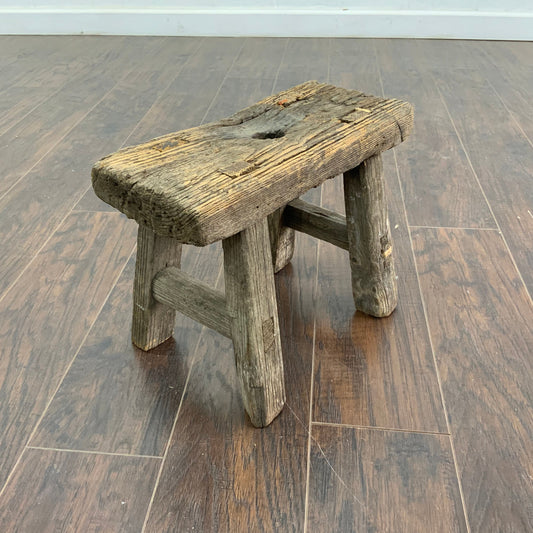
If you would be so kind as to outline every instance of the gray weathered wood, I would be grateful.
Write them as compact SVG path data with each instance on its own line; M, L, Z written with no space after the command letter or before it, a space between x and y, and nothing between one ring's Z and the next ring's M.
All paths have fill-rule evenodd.
M283 222L286 226L328 242L348 251L348 235L346 223L346 218L339 214L332 211L309 203L299 199L289 202L284 212Z
M261 220L311 188L319 185L326 180L353 168L366 159L402 142L410 132L413 122L412 107L407 102L376 97L326 84L308 82L272 96L223 120L164 136L140 145L123 149L99 161L93 168L92 174L94 191L101 199L160 234L174 237L182 242L201 246L229 237Z
M148 350L158 345L173 335L175 310L156 301L152 294L152 280L159 271L170 266L180 267L182 245L173 238L157 236L152 230L140 225L138 229L137 254L134 284L133 300L132 340L135 345L144 350Z
M226 299L223 293L210 287L204 283L175 267L168 267L157 274L153 280L152 289L154 298L159 302L178 311L231 339L230 319L226 309Z
M361 163L358 167L344 174L344 187L353 295L356 309L373 316L382 317L390 315L397 305L397 286L392 251L393 252L383 180L383 169L381 155L378 154Z
M263 427L269 424L280 412L284 404L285 398L283 364L279 331L278 315L267 220L264 219L253 226L223 241L225 278L227 309L232 321L232 334L238 378L240 382L243 402L253 425Z
M294 253L295 239L295 231L282 223L284 207L278 209L268 216L268 222L272 256L274 270L275 274L285 267L290 261Z

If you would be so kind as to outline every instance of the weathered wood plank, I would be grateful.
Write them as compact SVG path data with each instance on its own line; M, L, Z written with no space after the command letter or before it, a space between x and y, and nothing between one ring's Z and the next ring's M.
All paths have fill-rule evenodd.
M0 530L5 531L18 531L28 533L55 533L59 531L85 532L106 531L140 531L145 514L157 476L160 460L155 458L98 455L34 449L27 449L24 454L20 465L0 500Z
M267 221L265 220L223 241L227 310L232 321L231 328L237 371L243 397L243 403L252 423L257 427L267 426L279 413L285 402L284 374L279 329L278 315Z
M344 174L344 190L353 294L356 309L376 317L389 316L396 307L398 298L393 255L393 250L383 178L383 167L381 155L379 154L362 163L356 168Z
M226 309L226 299L224 294L220 291L213 289L201 281L177 268L170 267L161 271L155 276L152 288L154 297L157 301L178 311L231 339L231 328L230 319Z
M283 216L285 208L281 207L268 216L269 233L274 270L275 274L285 267L290 261L294 253L295 239L295 235L294 230L286 226L283 221Z
M423 295L455 449L458 470L464 493L466 509L472 533L482 533L487 531L524 532L533 530L533 486L530 475L533 458L532 362L533 346L533 307L500 235L492 231L429 229L419 228L412 233Z
M284 212L283 223L289 227L317 238L330 243L343 249L348 251L348 232L346 224L346 218L339 214L327 209L309 203L299 199L293 201L288 204Z
M138 231L136 265L133 294L132 340L135 345L144 350L150 350L172 336L175 319L175 310L165 305L155 298L152 292L152 285L155 275L167 267L180 267L182 246L179 242L171 238L158 236L149 229L143 226L139 226Z
M98 196L121 211L162 235L172 236L183 242L202 246L230 236L257 222L309 189L338 174L353 168L369 157L397 145L407 137L412 125L412 107L407 103L392 99L384 99L315 82L309 82L267 98L221 121L164 136L141 145L124 149L103 159L93 166L93 186Z
M325 531L338 533L353 532L363 533L384 532L405 533L428 532L467 533L467 529L448 436L442 435L409 433L357 428L314 425L312 431L308 524L308 531Z

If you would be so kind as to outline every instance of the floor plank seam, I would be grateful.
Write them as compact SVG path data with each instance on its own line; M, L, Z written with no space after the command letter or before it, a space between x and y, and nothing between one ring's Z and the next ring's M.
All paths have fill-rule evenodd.
M509 108L504 100L498 91L490 81L488 78L485 78L487 82L502 104L505 109L511 117L516 126L517 126L525 138L533 149L533 142L524 130L520 124L517 120L515 116Z
M208 328L203 326L198 337L194 350L186 380L183 389L178 407L167 442L161 463L153 489L142 526L141 533L145 532L148 522L155 497L159 484L168 453L179 417L183 402L186 395L190 378L195 364L198 351L202 337ZM204 122L211 108L236 61L244 47L245 41L244 39L241 45L219 86L217 91L213 97L201 121L201 125ZM217 286L223 271L222 265L219 270L215 284Z
M495 231L501 234L501 230L498 228L493 228L471 227L465 227L443 226L436 226L414 225L408 225L408 229L426 229L449 230L473 231Z
M400 189L400 193L407 229L416 276L418 288L421 300L425 323L432 354L435 372L438 384L440 396L448 433L455 471L467 532L471 533L469 518L466 507L465 498L459 471L449 420L442 384L435 353L424 297L420 282L420 278L413 245L412 238L405 201L396 153L393 149L393 154L396 170L396 174ZM382 91L382 95L384 95L384 88L379 59L377 49L374 43L374 48L378 69L378 74ZM485 195L485 199L490 210L497 225L497 222ZM435 85L436 86L435 80L432 78Z
M46 405L29 436L23 449L13 467L9 473L3 486L0 490L0 497L1 497L21 460L25 450L29 445L35 434L47 411L79 353L89 335L101 312L108 300L115 286L127 265L134 252L135 252L136 246L134 246L123 266L119 271L100 307L81 342L80 343L75 353L63 374L58 384Z
M372 430L392 432L410 433L414 434L435 435L449 436L451 434L447 432L430 431L398 428L393 428L377 426L373 426L341 423L331 422L313 421L312 424L317 426L336 427L344 428Z
M113 452L107 452L87 450L82 450L52 447L36 446L28 445L24 447L29 450L33 450L52 451L57 452L76 453L94 455L116 456L120 457L137 458L159 459L160 461L163 457L162 456L152 455L136 454Z
M497 226L502 239L512 262L521 281L526 294L533 306L533 297L530 293L520 270L517 264L506 239L502 231L499 223L482 185L478 175L474 167L469 154L456 126L455 122L435 79L431 73L432 79L435 87L445 108L459 142L478 185L486 202L491 215Z

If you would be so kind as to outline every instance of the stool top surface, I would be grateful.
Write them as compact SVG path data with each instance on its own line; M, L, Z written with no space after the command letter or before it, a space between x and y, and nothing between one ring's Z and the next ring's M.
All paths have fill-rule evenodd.
M101 199L160 235L174 237L182 242L202 246L230 236L248 227L327 179L352 169L366 159L402 142L412 130L413 110L409 103L394 99L381 98L317 82L307 82L267 98L220 121L166 135L136 146L125 148L100 160L93 166L92 179L95 192Z

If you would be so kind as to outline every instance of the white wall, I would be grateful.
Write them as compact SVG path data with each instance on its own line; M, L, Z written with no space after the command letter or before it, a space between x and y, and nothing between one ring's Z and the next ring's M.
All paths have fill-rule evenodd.
M146 0L18 0L0 0L0 34L74 34L79 33L157 35L209 35L320 36L458 38L489 39L533 40L533 0L345 0L183 0L161 0L151 3Z

